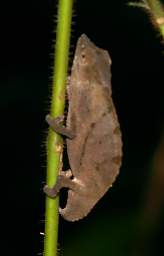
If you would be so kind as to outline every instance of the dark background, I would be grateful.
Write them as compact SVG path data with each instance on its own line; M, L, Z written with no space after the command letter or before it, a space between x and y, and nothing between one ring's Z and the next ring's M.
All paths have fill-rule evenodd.
M162 41L159 35L152 26L149 17L143 10L127 6L127 1L103 0L99 1L77 0L75 4L74 28L72 34L72 45L74 46L77 39L81 33L86 33L95 44L109 51L112 59L112 75L113 97L120 122L124 146L124 153L122 167L118 178L114 186L99 202L86 219L75 223L68 223L60 217L59 234L59 255L67 256L100 255L120 256L137 255L162 255L162 247L164 232L163 204L164 170L164 152L163 127L164 101L163 50ZM50 81L52 61L49 56L52 51L52 43L54 26L53 25L56 1L42 1L34 0L24 1L14 0L1 4L1 40L0 79L1 91L0 95L1 135L1 214L1 242L5 249L4 255L25 255L32 256L43 251L43 237L39 233L44 231L44 197L42 189L45 178L45 143L47 125L44 120L49 108L51 85Z

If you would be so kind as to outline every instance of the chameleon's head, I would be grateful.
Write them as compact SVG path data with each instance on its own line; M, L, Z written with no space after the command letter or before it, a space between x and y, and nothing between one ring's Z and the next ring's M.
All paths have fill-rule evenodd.
M91 77L97 81L105 82L111 79L111 74L110 70L111 60L109 55L108 52L100 48L99 48L93 43L90 40L85 34L82 34L78 40L76 48L75 56L72 71L78 72L79 78L80 79L86 79Z

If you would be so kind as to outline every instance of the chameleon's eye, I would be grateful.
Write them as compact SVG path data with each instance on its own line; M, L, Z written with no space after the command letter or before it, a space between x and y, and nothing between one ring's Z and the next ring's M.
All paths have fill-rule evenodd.
M81 63L82 65L86 65L87 63L87 55L85 51L84 50L81 54Z
M81 52L81 57L82 61L84 61L86 57L86 50L84 48Z

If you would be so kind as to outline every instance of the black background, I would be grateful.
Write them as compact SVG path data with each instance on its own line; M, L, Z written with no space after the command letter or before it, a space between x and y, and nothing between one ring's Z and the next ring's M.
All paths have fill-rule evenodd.
M123 162L120 174L114 186L95 207L88 217L81 221L74 223L68 223L60 217L59 234L59 254L64 256L101 255L120 256L129 255L161 255L164 223L164 219L157 217L155 231L151 231L139 242L137 234L142 238L142 230L144 225L138 224L139 217L145 204L145 195L150 174L152 173L152 163L154 155L162 141L163 131L164 97L163 54L162 39L152 26L148 15L141 9L127 6L127 1L102 0L98 1L77 0L75 4L75 14L73 18L74 24L72 34L72 45L75 46L76 39L83 33L87 34L92 41L98 46L109 51L112 59L112 75L113 97L119 118L122 131L124 146L124 153ZM45 178L45 137L47 126L44 120L49 108L49 101L51 90L50 78L52 61L49 56L53 49L52 44L54 25L53 25L56 1L42 1L34 0L24 1L14 0L1 4L0 12L1 24L0 86L1 136L1 211L2 215L1 222L1 242L5 249L4 255L36 255L43 251L43 238L39 233L44 231L44 197L42 189ZM161 217L163 209L162 202L159 210Z

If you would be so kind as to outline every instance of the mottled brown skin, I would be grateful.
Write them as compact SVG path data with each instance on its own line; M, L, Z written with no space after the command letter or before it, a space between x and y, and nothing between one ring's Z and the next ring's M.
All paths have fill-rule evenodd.
M62 187L69 187L66 207L60 210L61 215L68 221L75 221L81 219L87 215L98 201L107 191L112 185L118 175L121 163L122 153L122 145L120 128L116 113L112 99L111 78L111 69L110 71L111 61L108 52L95 46L86 35L82 35L78 40L68 89L69 105L66 128L62 127L61 121L52 120L49 116L47 120L51 127L59 132L61 126L61 134L68 135L67 142L67 149L71 171L61 173L58 177L57 182L53 188L44 187L44 191L50 196L54 198Z

